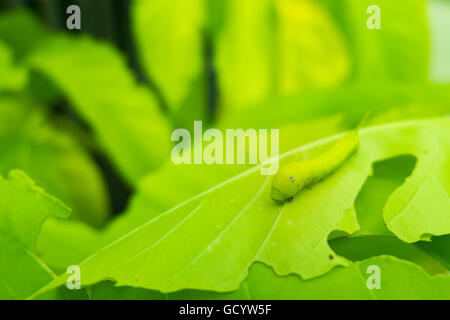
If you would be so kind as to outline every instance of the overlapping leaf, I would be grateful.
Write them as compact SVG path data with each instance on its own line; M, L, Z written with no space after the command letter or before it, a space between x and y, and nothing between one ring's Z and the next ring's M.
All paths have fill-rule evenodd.
M50 215L66 219L70 214L69 209L56 199L48 195L41 189L35 186L33 182L21 171L11 171L7 180L0 176L0 250L1 254L0 265L0 299L24 299L33 293L40 287L52 280L55 276L52 272L37 256L34 252L36 238L45 219ZM49 297L58 297L55 293Z
M0 102L0 174L6 174L12 169L22 169L40 185L63 201L74 210L74 217L79 218L98 228L105 223L110 214L107 194L105 185L99 171L91 158L75 139L68 133L58 129L47 120L43 109L32 109L28 100L4 97Z

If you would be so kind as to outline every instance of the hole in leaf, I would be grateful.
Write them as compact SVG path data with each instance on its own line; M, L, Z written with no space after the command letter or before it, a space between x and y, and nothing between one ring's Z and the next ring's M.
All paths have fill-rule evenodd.
M412 262L420 266L431 275L442 273L444 274L448 272L447 268L427 250L425 250L417 244L409 244L404 242L397 238L390 236L377 236L357 236L350 238L338 238L334 239L329 242L331 248L338 254L352 261L360 261L374 256L385 255L389 255Z
M383 209L389 197L395 189L402 185L407 177L410 176L416 164L416 158L411 155L403 155L373 163L373 174L366 181L356 199L355 204L357 215L361 228L360 232L364 234L391 234L385 225L382 215Z

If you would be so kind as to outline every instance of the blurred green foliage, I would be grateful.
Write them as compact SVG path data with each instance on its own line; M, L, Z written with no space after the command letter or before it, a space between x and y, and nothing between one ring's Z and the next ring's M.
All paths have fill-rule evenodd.
M49 194L54 195L73 210L72 221L48 219L40 231L40 224L29 225L37 239L29 269L41 274L34 288L20 288L20 298L32 293L55 276L39 272L47 264L59 273L165 211L246 170L250 166L175 166L170 160L170 131L178 127L192 128L193 120L202 120L211 128L280 128L281 153L340 132L354 126L368 109L373 111L372 124L447 116L450 111L450 70L448 66L450 6L449 1L401 0L396 1L380 0L208 0L74 1L82 9L82 31L65 31L65 7L69 1L46 0L27 1L30 11L14 0L2 0L0 16L0 175L6 177L11 169L21 169ZM404 246L383 237L390 236L383 223L382 210L394 190L404 182L416 164L414 157L402 157L383 171L383 165L375 165L355 203L361 235L381 230L382 238L329 240L331 247L349 260L358 261L382 254L392 255L415 263L429 272L443 273L450 263L447 252L450 245L448 236L433 237L431 242ZM304 298L370 298L352 276L371 259L329 273L309 282L295 276L279 277L267 266L255 263L240 289L231 295L194 291L175 293L174 297ZM402 272L416 278L426 290L420 291L400 284L377 298L422 297L446 298L436 278L432 280L417 266L385 257L374 257L376 261L391 268L393 278ZM106 283L93 287L93 297L136 297L159 298L160 293L130 288L116 289ZM376 4L381 8L381 30L369 30L366 25L368 6ZM339 279L347 279L348 295L328 296L334 285L342 285ZM23 214L19 194L8 200L18 202L12 208ZM284 295L270 292L271 287L290 288ZM248 287L252 282L256 291L248 296ZM389 248L381 252L373 249L382 244ZM267 287L255 285L256 281L271 283ZM417 259L417 250L425 250L425 255ZM5 179L1 185L8 190L10 183ZM363 245L365 255L354 251ZM26 177L22 185L33 185ZM411 168L406 174L399 169ZM29 196L24 190L23 201Z

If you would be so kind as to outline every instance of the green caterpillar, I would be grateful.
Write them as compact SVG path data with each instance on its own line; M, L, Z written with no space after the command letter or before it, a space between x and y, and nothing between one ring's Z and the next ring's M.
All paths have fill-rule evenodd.
M291 163L281 168L273 180L271 190L271 196L274 201L279 202L291 202L295 194L304 188L312 186L331 174L356 150L359 144L359 136L358 131L367 118L368 112L363 118L359 125L353 130L344 135L332 148L323 154L313 159Z

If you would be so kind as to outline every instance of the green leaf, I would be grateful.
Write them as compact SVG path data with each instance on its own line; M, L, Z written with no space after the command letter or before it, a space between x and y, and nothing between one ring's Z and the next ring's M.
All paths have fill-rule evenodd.
M355 207L360 225L360 230L351 236L344 235L340 236L335 232L329 236L329 244L334 251L352 261L359 261L377 255L390 255L416 263L430 274L443 273L448 273L448 263L441 256L445 256L444 252L446 247L445 236L439 237L433 237L432 242L408 244L395 237L387 228L382 215L383 209L390 195L396 189L403 184L406 178L410 176L416 164L416 158L411 155L404 155L373 163L372 175L365 182L355 202Z
M83 285L90 285L106 279L114 279L119 286L138 286L170 293L185 288L220 291L236 290L246 277L250 265L256 261L261 261L274 268L275 272L280 275L295 273L306 279L321 275L338 265L348 266L350 262L332 251L327 242L328 235L336 228L353 234L357 225L354 220L348 217L357 195L370 172L372 162L405 154L413 154L418 160L418 165L412 174L398 190L402 190L409 181L421 177L423 167L432 165L428 162L430 156L448 157L444 150L450 136L449 119L432 121L413 121L369 128L361 131L361 144L357 153L342 165L338 171L311 189L303 191L295 197L293 202L282 205L275 204L270 198L270 177L261 176L257 167L224 182L154 218L93 255L80 264L84 274ZM293 150L283 155L280 165L300 159L310 158L326 150L340 136L335 136ZM450 232L450 228L443 230L447 223L442 215L433 211L426 224L432 230L417 229L420 233ZM65 275L44 288L40 293L65 283ZM433 204L444 212L448 212L445 202ZM405 224L415 227L418 222L404 219ZM385 205L392 209L392 200L392 196ZM402 234L403 229L395 227L392 231ZM435 148L440 141L443 147ZM424 185L424 191L431 185ZM428 145L431 140L435 145Z
M34 242L45 219L51 215L60 218L68 218L70 215L70 210L58 200L48 195L20 170L12 170L8 176L8 181L1 177L0 184L2 197L1 199L2 213L0 223L0 229L2 233L13 239L29 250L34 250ZM21 200L24 196L27 201ZM32 216L29 212L35 212Z
M392 147L396 148L398 153L413 154L419 158L413 174L405 180L404 184L395 190L390 196L383 210L383 217L389 230L401 239L407 242L415 242L421 240L429 240L431 235L442 235L450 233L450 220L448 216L450 209L450 179L446 173L449 168L449 158L450 142L449 125L433 128L432 132L426 134L412 131L409 133L412 143L407 144L396 144Z
M148 218L149 212L160 213L200 193L205 191L230 178L252 167L251 165L211 165L203 164L194 166L186 164L175 165L170 161L158 171L148 175L140 182L138 194L134 197L127 214L134 216L135 227L149 219ZM336 118L326 118L321 120L312 121L295 125L286 126L279 129L280 141L280 151L283 152L307 143L335 134L340 131L340 119ZM149 210L152 206L156 209ZM222 132L225 132L225 128L222 128ZM137 219L140 215L142 219Z
M0 91L7 90L12 91L16 91L21 90L25 86L28 79L28 75L25 69L14 65L12 54L10 50L7 46L0 42Z
M153 97L147 89L137 84L133 78L122 57L111 47L103 43L98 43L86 37L77 39L60 36L48 41L38 50L32 54L29 60L30 66L50 78L68 96L77 112L84 118L93 129L103 147L123 175L129 182L134 183L141 177L157 167L169 153L170 143L170 135L167 120L160 112Z
M182 0L137 1L132 3L134 32L144 69L160 90L167 101L172 112L177 112L191 93L194 83L205 76L204 48L202 31L206 23L205 0L196 0L187 2ZM204 96L207 90L202 90Z
M34 254L35 240L45 219L51 215L60 218L68 218L71 211L55 198L48 195L41 189L21 171L14 170L10 172L7 180L0 176L0 250L1 254L0 273L0 299L24 299L55 277L54 273ZM49 296L55 298L57 296Z
M326 291L326 282L333 282L333 277L337 276L341 277L343 273L337 273L333 270L321 277L306 281L298 281L298 277L277 277L267 266L256 264L249 269L249 275L236 292L221 293L195 290L183 290L170 294L165 294L155 291L131 287L116 287L110 282L102 282L91 287L92 299L257 299L276 299L282 297L288 299L302 298L307 299L352 299L373 298L367 296L368 290L354 290L354 282L360 283L361 278L353 278L352 283L346 282L340 290ZM394 237L390 232L391 236L362 236L340 237L329 240L330 247L338 254L343 256L352 261L360 261L379 255L389 255L415 263L432 275L440 273L448 274L448 263L443 266L441 256L435 256L441 253L445 258L448 246L445 237L434 237L432 242L416 244L408 244ZM406 177L410 175L415 165L415 159L411 156L402 156L374 163L373 175L368 178L356 200L356 205L361 226L365 233L373 232L377 235L378 219L387 231L382 220L382 209L390 193L404 181ZM411 274L402 274L395 278L396 286L407 285L406 281L417 284ZM429 276L424 276L423 283L416 286L434 287L427 280ZM398 291L389 293L401 298L406 296L405 292ZM435 298L442 297L443 291L433 292ZM397 264L407 264L403 261L391 260ZM290 291L272 289L290 287ZM324 290L318 290L319 283L324 285ZM416 293L409 296L409 298L419 298ZM415 286L412 291L422 293ZM264 289L265 295L256 294ZM257 281L248 281L256 277ZM383 295L388 294L383 290ZM367 278L368 274L362 274Z
M176 205L248 169L250 165L209 165L205 164L199 165L176 165L168 161L164 166L142 179L138 186L138 193L131 199L129 209L114 220L104 229L98 232L76 221L57 221L51 220L47 221L39 238L38 245L39 252L45 261L54 268L61 269L68 265L77 263L113 241L124 235L154 217ZM336 118L323 119L302 124L280 128L280 151L289 150L300 145L334 134L340 131L339 127L340 119Z
M359 235L393 235L387 228L382 215L383 209L391 193L398 188L412 172L416 164L416 158L411 155L404 155L373 163L372 175L368 177L355 202L355 206L357 213L360 226Z
M110 212L106 187L99 171L92 159L74 138L65 131L57 128L45 118L44 110L31 108L27 100L11 98L0 99L0 146L0 174L5 174L12 169L21 169L25 171L40 185L63 201L73 209L75 218L80 218L92 225L98 227L102 226L109 216Z

